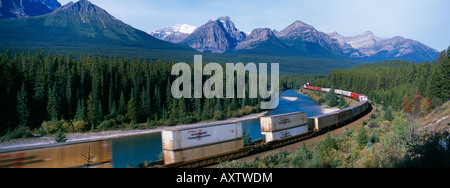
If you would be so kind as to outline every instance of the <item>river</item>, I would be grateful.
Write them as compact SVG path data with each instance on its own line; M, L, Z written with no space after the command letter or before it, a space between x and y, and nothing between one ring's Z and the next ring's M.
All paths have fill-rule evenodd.
M132 167L134 168L139 167L139 163L146 161L151 162L158 161L162 152L161 132L151 134L130 136L118 138L112 140L113 166L115 168L125 168ZM306 111L308 117L316 116L322 114L321 106L307 97L297 93L293 89L284 91L280 96L280 102L277 108L268 112L266 116L302 111ZM245 129L248 130L253 140L260 139L261 137L260 121L258 117L257 119L246 120L242 122Z

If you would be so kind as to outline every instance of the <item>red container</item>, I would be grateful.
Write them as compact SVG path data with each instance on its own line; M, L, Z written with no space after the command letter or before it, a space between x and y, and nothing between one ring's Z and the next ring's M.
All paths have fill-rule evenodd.
M358 98L358 94L356 93L351 93L351 98L357 99Z

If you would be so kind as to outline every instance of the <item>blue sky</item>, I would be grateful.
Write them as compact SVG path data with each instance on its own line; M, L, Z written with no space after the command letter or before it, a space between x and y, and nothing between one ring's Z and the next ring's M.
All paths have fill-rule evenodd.
M93 3L103 8L115 17L136 28L146 31L178 24L190 24L198 27L210 20L223 16L229 16L239 30L250 32L256 28L272 28L280 31L295 21L300 20L313 26L320 31L327 33L335 31L344 36L352 36L360 34L366 31L371 31L379 37L388 38L396 36L402 36L406 38L417 40L439 51L446 49L450 44L450 1L446 0L276 0L165 0L89 0ZM57 0L64 5L72 0Z

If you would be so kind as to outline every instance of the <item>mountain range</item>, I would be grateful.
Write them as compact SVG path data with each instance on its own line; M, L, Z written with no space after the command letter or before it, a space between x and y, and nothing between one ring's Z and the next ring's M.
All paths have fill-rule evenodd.
M433 56L438 55L436 51L418 42L400 37L385 39L366 35L354 37L344 37L336 33L326 34L303 22L297 21L280 31L273 30L269 28L257 28L250 33L246 33L236 28L230 17L224 16L214 20L210 20L205 24L197 28L189 25L178 25L174 27L168 27L147 33L124 23L103 9L86 0L81 0L75 3L71 2L61 7L51 5L52 0L28 0L34 2L40 2L48 8L52 7L56 9L49 13L42 12L38 15L12 19L0 19L0 52L20 52L33 51L48 52L63 55L71 54L75 57L85 54L106 57L114 55L129 58L144 58L150 60L161 60L191 62L194 54L202 54L204 62L280 62L280 72L288 74L326 74L330 71L337 68L348 68L368 60L372 61L393 58L399 59L408 58L417 62L423 59L433 60ZM5 7L6 3L2 0L1 7ZM21 0L23 6L26 0Z
M439 56L439 52L417 41L403 38L399 36L391 38L379 38L369 31L357 36L345 37L336 32L329 33L329 34L319 31L310 25L298 20L281 31L272 30L269 28L259 28L252 31L250 35L238 30L229 17L224 16L210 21L189 33L185 33L176 40L171 40L173 33L177 33L177 29L171 30L167 26L164 31L167 35L161 32L151 33L150 34L160 39L189 46L201 52L224 53L263 54L267 55L282 56L322 57L331 58L351 58L360 60L375 61L382 61L392 59L399 59L418 62L428 60L434 60Z

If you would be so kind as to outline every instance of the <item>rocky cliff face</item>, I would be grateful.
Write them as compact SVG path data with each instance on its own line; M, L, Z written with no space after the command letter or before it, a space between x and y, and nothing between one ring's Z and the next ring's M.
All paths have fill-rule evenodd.
M237 46L239 42L243 41L246 37L245 33L237 29L234 24L229 17L221 17L216 20L210 20L204 25L198 28L191 34L179 43L187 45L202 52L223 53L229 50L233 49Z
M352 57L364 58L381 59L403 59L413 61L419 61L436 59L439 54L439 52L417 41L412 40L397 36L392 38L382 38L375 36L372 32L368 31L360 35L350 37L346 37L342 36L336 32L330 33L329 35L337 40L343 49L344 53Z
M40 15L47 14L62 6L57 0L0 0L0 19L10 19L21 18Z
M342 51L341 47L337 41L326 34L317 30L312 26L300 21L297 21L292 24L283 30L277 33L277 37L284 40L288 44L298 41L309 42L318 44L324 48L337 52L341 53Z

